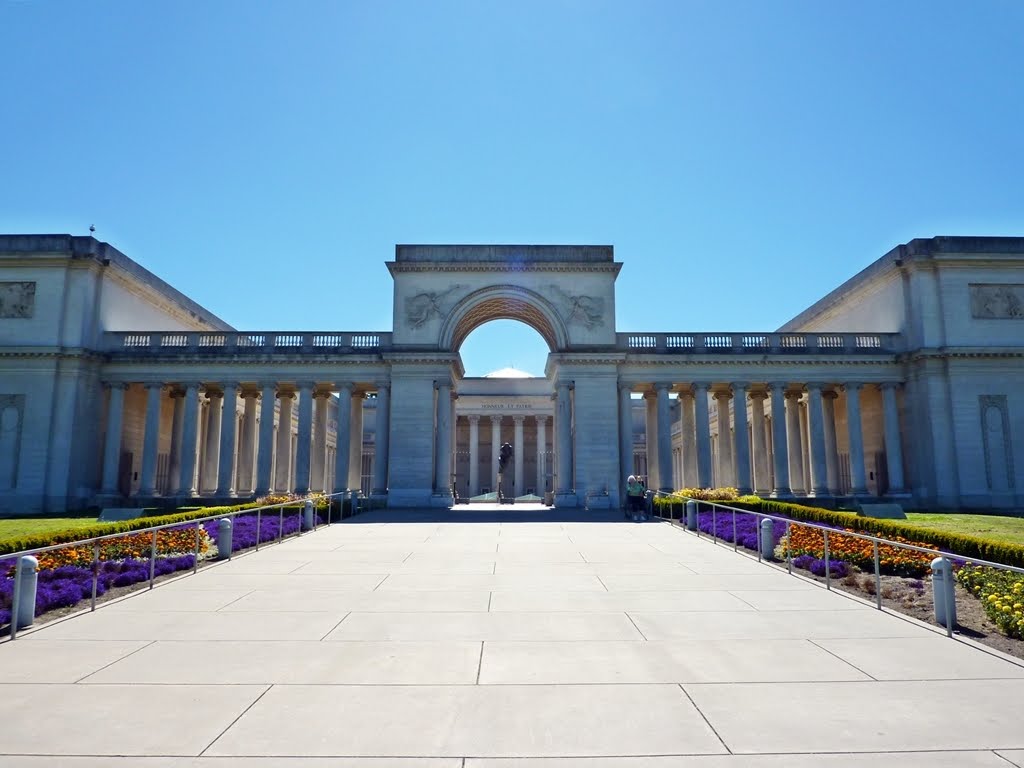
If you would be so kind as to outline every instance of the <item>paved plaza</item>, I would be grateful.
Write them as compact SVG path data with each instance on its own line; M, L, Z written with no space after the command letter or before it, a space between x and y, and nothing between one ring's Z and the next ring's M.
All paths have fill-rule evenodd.
M130 766L450 768L710 768L890 765L953 768L1024 766L1024 665L783 572L662 522L632 524L610 514L531 512L518 509L368 515L218 564L84 614L44 625L0 646L0 766Z

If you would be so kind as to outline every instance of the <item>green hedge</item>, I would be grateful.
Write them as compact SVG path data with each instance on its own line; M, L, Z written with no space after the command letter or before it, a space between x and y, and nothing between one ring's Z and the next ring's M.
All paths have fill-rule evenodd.
M6 539L0 543L0 556L16 552L63 543L67 543L95 537L121 533L127 533L162 525L185 522L216 515L256 508L258 504L248 503L239 505L192 508L163 515L142 517L124 521L97 523L93 526L59 530L11 539ZM298 507L285 509L302 509Z
M903 521L865 517L852 512L836 511L792 503L769 500L755 501L737 501L721 502L731 507L769 514L775 514L795 520L830 524L875 535L892 540L904 539L914 543L930 545L962 557L966 560L980 559L1017 567L1024 567L1024 545L996 542L983 537L935 530L909 524ZM659 511L667 506L676 517L683 510L683 502L677 499L659 498L654 501Z

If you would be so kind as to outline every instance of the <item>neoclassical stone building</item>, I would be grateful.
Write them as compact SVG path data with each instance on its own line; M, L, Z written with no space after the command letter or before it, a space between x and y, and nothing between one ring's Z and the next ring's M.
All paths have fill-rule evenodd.
M501 489L506 496L538 495L560 506L618 506L625 475L640 471L654 488L724 485L781 498L895 497L916 508L1024 508L1024 239L939 237L898 246L775 332L617 332L614 284L621 267L610 246L511 246L399 245L388 267L395 287L391 331L238 331L113 248L92 238L61 235L0 235L0 513L36 512L96 505L165 503L251 497L274 491L359 491L396 507L444 505L496 489L498 446L509 441L515 452ZM544 377L465 377L458 349L472 330L494 319L516 319L537 330L550 348Z

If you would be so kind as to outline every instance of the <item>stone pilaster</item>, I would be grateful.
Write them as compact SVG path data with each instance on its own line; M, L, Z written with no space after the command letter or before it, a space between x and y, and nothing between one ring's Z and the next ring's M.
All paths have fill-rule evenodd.
M887 382L879 385L882 394L884 419L884 436L889 484L888 495L903 495L907 493L904 482L902 449L899 419L896 396L897 383Z
M103 495L119 495L118 482L118 473L120 465L121 448L123 427L124 395L128 385L120 383L109 384L109 396L107 416L107 426L104 449L104 458L101 491Z
M790 498L792 494L789 469L786 406L785 394L787 385L782 382L774 382L769 384L771 394L772 412L772 435L774 470L774 487L772 495L776 498Z
M378 496L387 494L389 486L390 436L390 382L377 382L377 405L375 417L375 454L374 473L372 493ZM360 421L360 446L362 426Z
M569 495L574 495L574 481L572 475L572 450L571 399L570 384L561 380L556 386L556 415L555 419L557 462L556 495L562 497L562 504L570 503ZM574 497L570 505L575 506L576 502Z
M655 385L656 397L657 434L658 477L657 489L670 494L673 490L671 430L671 411L669 393L670 383L658 383Z
M619 403L619 434L620 456L620 483L621 493L620 504L625 505L626 501L626 478L633 473L633 447L631 389L629 385L620 384L618 389Z
M852 486L851 493L855 496L867 496L867 491L860 400L861 383L845 383L844 388L846 395L848 438Z
M826 467L828 488L831 495L836 496L841 494L838 451L835 421L835 402L838 396L833 389L822 390L823 421L826 457Z
M547 417L539 414L536 418L536 450L537 454L536 465L536 494L542 498L547 491L546 484L546 472L545 468L546 458L546 445L547 441L546 430Z
M524 423L525 417L521 415L513 415L514 433L514 496L518 497L525 494L524 479L524 471L523 467L524 459Z
M180 482L184 420L184 401L185 391L176 388L171 390L170 395L172 402L172 429L170 445L168 468L168 496L178 496L180 489Z
M147 401L139 495L145 497L150 497L156 495L156 471L159 446L161 411L163 392L163 383L146 383Z
M479 427L480 415L468 415L469 431L469 494L471 497L479 495L480 491L479 478Z
M499 462L500 456L501 434L501 416L490 416L491 430L491 454L492 458L491 477L492 488L494 492L498 492L498 477L500 469Z
M643 399L645 403L645 437L646 459L646 479L648 488L656 490L659 486L658 436L657 417L657 391L648 391L643 394Z
M733 403L734 423L734 459L736 488L741 495L748 494L752 491L750 453L747 412L747 383L735 382L732 384L734 397Z

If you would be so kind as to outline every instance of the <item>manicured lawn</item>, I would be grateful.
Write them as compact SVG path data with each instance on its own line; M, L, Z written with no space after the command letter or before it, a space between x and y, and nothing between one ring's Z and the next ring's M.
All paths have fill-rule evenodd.
M52 531L79 528L84 528L96 525L98 521L93 517L83 517L65 518L54 517L50 518L28 518L0 519L0 541Z
M999 516L983 514L929 513L919 513L907 512L907 523L912 525L930 529L978 536L1004 543L1024 544L1024 518Z

